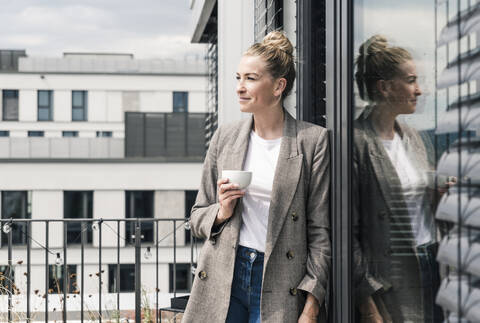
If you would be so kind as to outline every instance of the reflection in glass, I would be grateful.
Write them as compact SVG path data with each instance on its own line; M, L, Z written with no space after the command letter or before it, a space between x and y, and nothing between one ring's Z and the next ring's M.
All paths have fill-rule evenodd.
M435 259L438 247L432 204L437 193L433 159L433 146L428 137L420 134L416 129L397 119L401 115L412 115L416 112L418 99L424 94L418 83L417 65L411 53L403 47L392 45L386 37L375 35L366 40L359 48L356 64L355 78L360 98L369 103L355 120L354 139L353 211L355 304L358 311L356 317L362 322L441 322L443 315L441 309L435 305L435 296L440 284L438 265Z

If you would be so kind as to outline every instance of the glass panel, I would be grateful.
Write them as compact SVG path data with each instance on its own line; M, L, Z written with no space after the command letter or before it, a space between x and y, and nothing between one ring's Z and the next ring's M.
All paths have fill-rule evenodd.
M1 289L4 296L9 289L11 285L14 290L15 282L15 270L14 266L2 265L0 265L0 291Z
M135 264L120 264L120 281L119 288L120 292L131 292L135 291ZM109 292L112 293L116 292L117 280L117 265L109 265Z
M18 120L18 90L3 90L2 93L3 105L2 110L3 108L3 120L6 121L14 121Z
M173 112L188 112L188 92L173 92Z
M54 294L60 294L64 292L64 265L56 266L58 265L49 265L49 293ZM68 285L67 293L75 293L75 294L79 292L77 286L77 280L76 265L67 265L66 270L67 268L66 276L67 274L67 287Z
M472 240L465 233L453 236L460 229L451 224L447 226L441 221L458 217L459 188L457 182L459 168L473 183L480 174L475 143L461 149L464 138L472 135L480 122L476 100L465 92L461 95L455 91L460 77L468 83L477 76L471 69L479 62L470 55L453 62L458 53L456 45L441 45L457 40L458 32L455 22L442 29L457 11L456 6L457 0L448 0L441 4L437 1L354 0L354 39L353 44L354 86L352 114L354 119L353 178L353 247L354 317L356 322L441 322L445 319L443 309L435 303L441 285L440 266L465 264ZM447 299L452 304L438 303L453 311L458 302L451 297L450 293L458 294L458 283L444 288L440 299ZM475 46L473 40L467 40L462 52ZM476 30L477 21L467 23L464 27ZM460 76L457 65L466 70ZM439 50L440 46L447 46L450 50ZM468 2L462 0L462 7L468 6ZM467 192L462 201L470 198ZM437 222L435 215L442 214ZM449 197L456 194L457 200Z
M2 191L2 219L28 219L31 217L28 211L29 209L30 200L27 191ZM26 244L26 230L27 226L26 223L14 223L11 230L12 234L12 244ZM2 245L8 245L8 235L2 231Z
M85 111L83 107L79 108L80 107L74 107L72 110L72 120L75 121L85 121Z
M153 209L153 191L126 191L126 218L154 218ZM142 242L153 242L154 238L154 226L153 222L141 222L141 228ZM135 241L134 236L136 222L126 222L126 236L128 241L133 244Z
M42 90L38 91L38 105L40 106L49 107L50 105L50 91L47 91Z
M84 96L85 92L83 91L72 91L72 106L75 107L83 107L84 105Z
M38 121L51 121L50 110L50 108L48 107L39 107L38 110Z
M89 191L64 191L64 218L93 218L93 192ZM82 222L69 222L67 225L67 243L81 243L82 235ZM86 227L85 236L85 243L92 243L92 232L91 223L84 222Z

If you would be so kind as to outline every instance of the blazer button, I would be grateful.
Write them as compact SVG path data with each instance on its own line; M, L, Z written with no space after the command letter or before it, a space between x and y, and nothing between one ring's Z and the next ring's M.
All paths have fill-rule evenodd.
M384 251L385 256L390 256L392 253L392 249L389 248Z
M290 260L294 258L294 254L293 251L289 250L286 254L287 259L288 259Z
M289 291L292 296L296 296L297 294L297 289L295 288L290 288L290 291Z
M298 219L298 214L297 216L296 212L292 212L291 215L293 221L296 222Z
M199 272L198 276L201 280L205 280L207 278L207 274L206 272L202 270L202 271Z
M383 212L380 212L378 216L379 216L380 219L384 219L386 217L387 213L385 211L381 211Z

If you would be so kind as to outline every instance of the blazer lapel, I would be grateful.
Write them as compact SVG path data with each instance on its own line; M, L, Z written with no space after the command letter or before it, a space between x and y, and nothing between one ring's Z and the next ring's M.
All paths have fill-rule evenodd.
M383 145L373 129L368 119L364 120L366 132L365 133L366 137L365 139L368 144L371 163L379 185L383 197L388 208L395 213L395 210L402 209L406 209L406 205L403 198L399 199L403 194L401 188L401 183L396 170L389 157Z
M236 138L233 140L233 144L229 150L229 153L223 166L223 169L230 170L242 170L243 165L246 157L249 141L250 133L252 129L253 115L251 117L243 121L239 131Z
M275 244L285 220L286 215L296 191L302 167L303 155L298 153L296 134L297 136L296 121L285 110L285 119L283 132L283 136L274 176L269 213L265 254L268 260L268 258Z

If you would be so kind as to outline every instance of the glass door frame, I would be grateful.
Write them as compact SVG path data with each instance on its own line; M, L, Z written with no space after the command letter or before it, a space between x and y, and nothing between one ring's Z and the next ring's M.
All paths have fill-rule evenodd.
M330 133L331 161L331 215L332 249L332 277L330 285L331 291L329 322L336 322L349 323L354 321L353 303L352 264L352 226L351 222L352 200L351 188L352 184L353 120L353 82L354 78L353 53L353 28L354 24L353 15L353 0L338 0L334 1L326 1L326 109L327 127Z

